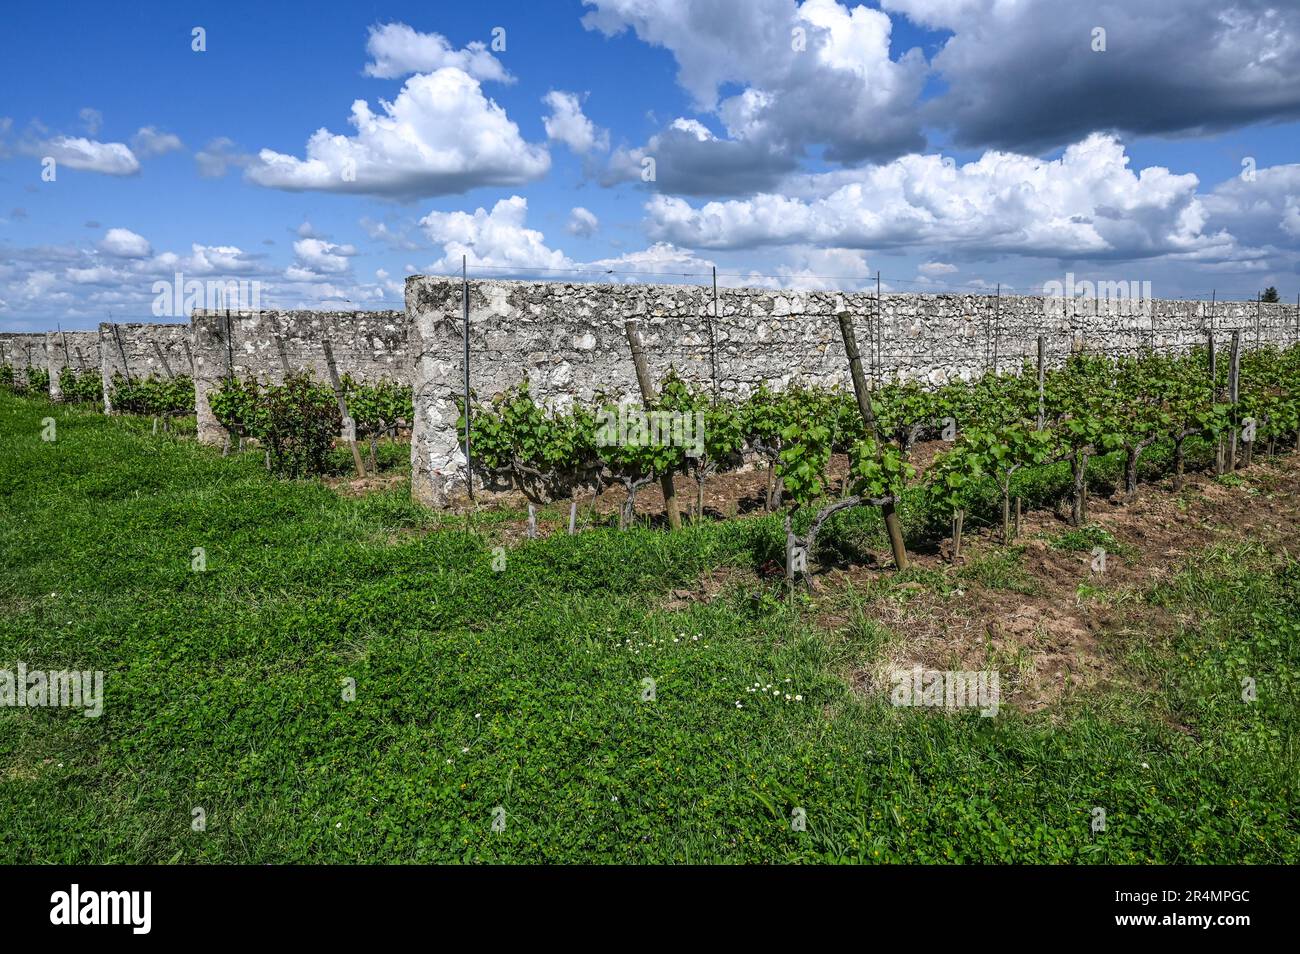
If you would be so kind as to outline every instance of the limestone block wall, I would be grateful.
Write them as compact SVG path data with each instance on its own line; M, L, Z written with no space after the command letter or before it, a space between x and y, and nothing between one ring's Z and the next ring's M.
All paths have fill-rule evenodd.
M1123 353L1147 344L1166 351L1204 343L1211 327L1221 344L1237 328L1250 348L1256 341L1290 345L1300 334L1295 306L1153 300L1092 302L1023 296L889 294L785 291L720 287L715 318L711 287L508 281L474 281L470 283L470 385L478 400L486 400L528 376L536 400L558 407L602 393L616 399L639 393L624 327L626 319L638 318L652 377L658 382L671 368L695 384L709 385L716 374L720 394L744 399L763 381L778 389L792 384L849 386L848 367L836 317L843 311L852 316L864 362L878 380L917 379L937 386L955 377L971 378L994 368L1011 370L1036 354L1038 335L1045 335L1049 362L1058 362L1077 348ZM410 319L415 418L412 445L412 484L414 497L436 507L452 504L467 491L456 398L463 392L464 354L460 280L414 275L406 283L406 308Z
M46 332L38 333L0 333L0 365L10 364L19 378L24 380L27 368L46 368L48 363L46 348Z
M369 381L385 378L410 383L409 319L404 311L363 312L263 311L252 313L194 311L190 323L199 439L208 443L221 443L226 433L212 413L208 396L230 373L242 380L251 377L270 383L280 383L287 372L309 371L319 380L328 382L331 360L338 374Z
M194 376L194 361L189 324L163 323L105 323L98 325L102 359L100 367L104 390L105 412L112 413L112 387L115 376L137 380L151 377L172 378L179 376Z
M45 333L45 348L50 381L49 392L52 399L59 400L63 397L59 381L60 372L66 367L78 372L89 371L98 371L100 367L100 334L96 331L54 331Z

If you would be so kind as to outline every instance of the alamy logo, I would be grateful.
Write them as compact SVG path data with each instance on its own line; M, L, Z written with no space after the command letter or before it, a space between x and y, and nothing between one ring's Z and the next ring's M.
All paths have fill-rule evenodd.
M982 717L996 716L1000 702L1000 680L998 671L944 671L915 669L909 670L894 670L891 674L892 691L891 700L895 706L918 706L952 708L978 708Z
M1048 317L1065 317L1073 314L1098 315L1104 301L1110 313L1125 317L1149 317L1152 312L1152 283L1148 281L1075 281L1074 273L1068 272L1064 283L1054 280L1045 283L1043 287L1044 309ZM1067 311L1066 300L1074 302L1072 309Z
M635 405L618 405L617 410L602 407L598 412L596 442L599 447L618 446L669 446L686 448L686 457L700 457L704 451L704 433L702 418L693 412L658 410L647 411Z
M234 279L200 281L196 279L185 280L183 273L176 272L173 281L161 280L153 282L152 291L155 296L151 311L155 317L189 317L194 310L225 311L261 313L261 284L260 280Z
M68 891L56 891L51 896L50 922L55 925L130 925L134 934L148 934L151 929L151 891L82 891L75 882Z
M19 662L14 670L0 668L0 707L67 707L84 709L83 715L89 718L99 717L103 710L103 691L104 673L100 671L67 671L29 670L24 662Z

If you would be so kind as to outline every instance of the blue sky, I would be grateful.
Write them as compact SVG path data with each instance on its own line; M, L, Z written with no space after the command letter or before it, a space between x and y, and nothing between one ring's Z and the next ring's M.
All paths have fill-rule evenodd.
M9 9L0 43L0 330L92 327L100 320L153 320L154 282L184 278L259 281L263 305L398 308L406 274L450 271L464 254L477 276L696 280L716 265L725 285L861 288L878 269L893 290L987 290L997 283L1026 293L1066 276L1151 282L1158 297L1244 297L1272 284L1290 301L1300 289L1300 11L1255 0L1103 0L1087 5L1055 0L886 0L861 6L796 0L593 0L586 2L438 4L49 3ZM205 30L206 51L192 50L194 27Z

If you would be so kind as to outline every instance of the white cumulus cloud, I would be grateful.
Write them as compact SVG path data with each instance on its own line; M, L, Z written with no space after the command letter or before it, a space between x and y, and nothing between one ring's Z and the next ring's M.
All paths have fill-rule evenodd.
M869 159L883 160L924 147L920 117L915 107L930 69L919 48L891 57L892 20L886 13L860 5L851 7L829 0L718 0L709 4L678 0L591 0L583 25L611 36L630 29L644 42L670 50L678 65L678 82L691 97L696 111L715 115L725 128L726 137L690 137L682 126L664 131L645 151L656 155L658 189L679 194L733 194L771 186L814 146L831 162L855 163ZM740 174L739 185L725 189L732 168Z
M41 157L51 157L56 160L57 166L115 176L130 176L139 172L140 164L131 149L124 143L106 143L82 137L60 135L44 140L29 141L24 146L24 152Z
M445 67L455 67L481 81L513 82L513 78L497 58L488 51L486 45L479 41L470 42L463 50L455 50L445 36L435 33L420 33L402 22L370 27L366 50L373 60L365 65L365 75L380 78L399 78L416 73L429 73Z
M430 240L441 245L444 252L444 258L430 266L430 270L447 271L459 269L463 255L470 266L515 267L552 269L572 268L574 264L563 252L546 247L544 233L526 227L527 199L516 195L497 201L490 212L480 206L473 214L461 211L449 212L431 212L419 221Z
M152 252L150 244L145 238L125 228L110 228L99 243L99 248L105 253L114 257L132 259L147 258Z
M340 245L315 237L297 239L293 245L296 261L286 272L286 276L292 280L308 280L312 277L344 274L351 268L349 259L357 254L355 247L351 245Z
M263 148L245 174L252 182L268 187L293 191L312 190L375 195L401 199L459 193L478 186L519 184L542 177L551 165L546 147L527 143L501 107L483 95L477 80L457 67L446 67L409 78L393 102L381 101L382 113L374 113L365 100L354 101L350 118L356 135L342 136L321 128L308 139L305 159Z
M183 143L177 135L159 130L151 125L140 128L131 141L131 145L134 152L139 157L146 158L184 149Z
M571 210L566 229L569 233L579 237L587 238L595 234L599 227L599 221L596 215L584 207L578 206Z
M579 97L574 93L552 90L542 99L552 111L543 120L548 139L564 143L576 154L585 154L597 149L606 150L609 144L607 131L598 128L583 112Z
M990 152L963 166L937 155L907 155L887 164L790 178L781 192L695 206L679 198L657 195L647 204L651 237L697 248L744 248L768 245L806 244L843 248L930 246L1045 257L1146 257L1167 254L1204 253L1229 239L1206 231L1206 209L1197 193L1198 177L1153 166L1134 173L1121 143L1112 136L1092 135L1053 161L1004 152Z

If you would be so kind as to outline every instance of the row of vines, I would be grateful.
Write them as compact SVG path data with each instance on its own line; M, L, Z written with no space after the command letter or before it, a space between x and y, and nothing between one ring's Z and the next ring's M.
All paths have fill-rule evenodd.
M187 376L163 377L154 375L133 380L116 373L113 378L111 392L113 407L122 412L165 419L193 415L195 405L193 380ZM101 372L96 369L76 370L65 367L59 371L58 383L62 401L66 403L99 404L104 399ZM47 395L50 389L50 376L48 370L41 368L28 368L20 374L10 364L0 365L0 388L19 395Z
M1153 353L1117 358L1076 353L1060 368L1044 369L1040 385L1035 367L927 389L915 383L891 383L866 391L792 387L778 393L762 386L745 401L719 400L670 373L642 413L630 415L605 399L555 412L535 403L526 380L475 408L470 431L476 471L516 488L536 503L556 499L621 484L626 493L620 525L634 518L637 490L666 475L689 474L697 490L694 513L703 514L703 486L709 475L755 460L768 467L766 508L786 511L788 576L804 570L819 528L831 515L857 506L875 506L890 514L906 487L916 487L929 512L942 514L955 557L960 554L963 523L969 508L996 487L1004 539L1012 539L1021 505L1013 491L1018 474L1055 465L1069 468L1067 509L1072 524L1088 521L1088 471L1098 458L1115 455L1121 463L1121 497L1131 501L1137 497L1139 466L1153 447L1162 446L1171 458L1174 487L1183 485L1189 438L1210 443L1217 472L1249 463L1258 446L1273 454L1280 445L1300 447L1300 348L1255 350L1241 357L1235 404L1230 362L1218 361L1211 381L1209 353L1204 348L1181 356ZM943 448L919 480L912 458L918 441L944 440ZM650 424L688 414L690 440L665 439L666 428ZM830 464L834 453L848 455L847 475L832 487ZM900 533L890 533L896 562L907 565ZM623 421L610 441L609 421Z
M229 452L232 437L241 449L247 441L253 441L264 450L267 469L280 476L297 477L327 473L335 440L341 435L346 441L368 441L371 471L376 469L377 442L384 437L397 438L401 429L410 427L413 416L412 388L386 379L364 383L343 375L338 393L329 385L317 381L308 372L289 374L281 384L229 377L210 396L210 406L218 422L227 430L227 442L222 454Z
M30 367L23 371L18 371L9 363L0 364L0 389L21 395L46 393L49 389L50 379L48 369Z

